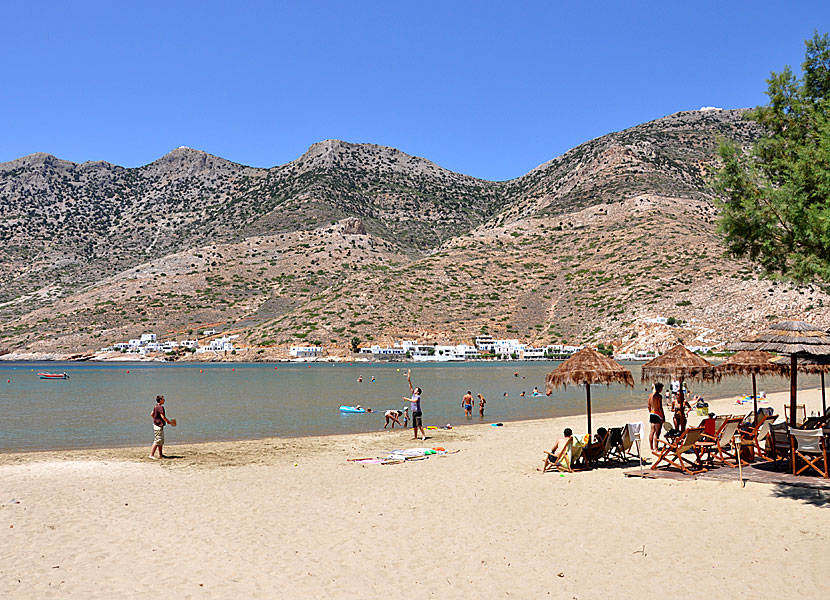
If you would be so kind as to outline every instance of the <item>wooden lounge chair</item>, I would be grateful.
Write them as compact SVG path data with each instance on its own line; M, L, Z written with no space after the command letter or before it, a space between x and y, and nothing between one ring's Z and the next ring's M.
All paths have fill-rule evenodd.
M788 433L788 421L782 421L781 423L777 423L769 425L769 435L767 439L766 456L774 463L773 466L777 469L778 465L785 464L789 461L791 454L791 446Z
M792 475L799 475L807 469L816 470L823 478L828 479L827 436L824 430L820 429L810 430L800 430L792 428L788 431L790 435ZM801 468L796 470L800 462Z
M661 463L666 462L665 468L669 468L672 466L684 473L691 474L695 474L703 472L707 470L701 466L697 460L692 461L683 456L687 452L694 450L695 445L700 441L703 435L703 427L696 427L694 428L687 428L670 443L665 446L661 452L652 452L658 458L651 467L652 470L656 470Z
M763 420L759 419L759 423L756 425L753 437L753 431L749 430L746 435L753 442L755 455L758 458L765 461L770 461L775 460L770 456L769 447L770 426L777 420L777 415L768 416L764 415Z
M576 466L580 458L583 446L583 444L575 439L575 436L571 438L566 449L558 459L554 461L547 460L542 472L554 470L570 472L574 472ZM550 452L545 452L546 455L550 456Z
M723 421L716 433L715 437L711 441L715 442L715 447L713 450L713 458L719 461L726 466L737 467L737 448L734 447L733 440L739 426L743 422L743 417L730 417ZM710 436L704 436L708 439Z
M628 459L625 445L628 432L628 425L621 427L610 428L606 444L606 452L603 458L608 462L617 462L621 463L628 462ZM629 438L628 445L629 450L631 446L631 441Z
M798 404L795 411L796 427L801 427L807 419L806 412L806 405L802 404ZM784 413L785 419L789 424L790 420L790 407L787 403L784 406Z

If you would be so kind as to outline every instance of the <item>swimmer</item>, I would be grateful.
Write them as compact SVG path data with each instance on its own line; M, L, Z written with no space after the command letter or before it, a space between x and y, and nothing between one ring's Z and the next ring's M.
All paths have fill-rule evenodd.
M373 384L375 381L375 376L372 376L371 381Z
M486 403L486 401L482 394L478 393L479 403L479 409L480 417L484 417L484 406Z
M524 397L525 395L525 391L523 390L522 392L521 390L520 397Z
M463 396L462 405L465 412L465 415L468 419L472 417L473 401L473 397L471 391L469 391Z
M358 383L362 383L363 379L362 376L359 376L357 380Z

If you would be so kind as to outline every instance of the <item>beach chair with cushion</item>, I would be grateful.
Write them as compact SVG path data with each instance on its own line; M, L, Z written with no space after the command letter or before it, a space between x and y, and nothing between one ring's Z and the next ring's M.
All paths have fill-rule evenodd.
M767 416L765 414L765 418L757 428L757 431L753 439L755 455L762 460L767 461L775 460L770 456L769 447L770 428L773 423L777 419L777 415Z
M828 479L827 438L823 429L803 430L791 428L789 432L790 436L792 474L799 475L809 468L821 474L823 478ZM802 467L796 470L798 466Z
M696 427L686 429L659 452L653 452L657 459L650 469L655 470L665 461L665 468L669 468L673 467L684 473L693 475L707 470L699 464L697 457L693 462L683 455L695 449L695 445L702 439L703 433L703 427Z

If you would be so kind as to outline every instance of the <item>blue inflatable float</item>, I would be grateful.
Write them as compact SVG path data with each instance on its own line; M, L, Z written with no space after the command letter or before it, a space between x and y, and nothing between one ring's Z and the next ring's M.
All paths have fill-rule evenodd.
M341 411L339 412L352 413L365 413L365 409L352 406L341 405L339 409Z

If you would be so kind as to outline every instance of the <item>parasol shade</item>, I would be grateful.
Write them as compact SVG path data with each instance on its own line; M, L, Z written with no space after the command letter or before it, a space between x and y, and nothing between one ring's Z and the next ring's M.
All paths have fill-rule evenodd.
M779 352L790 356L790 408L791 426L796 427L797 382L798 358L806 356L823 356L830 355L830 334L823 329L802 321L785 321L770 325L767 330L730 346L733 350L759 350Z
M763 375L772 374L786 376L789 372L789 366L780 364L775 356L767 352L758 350L744 350L738 352L716 367L716 371L723 375L751 375L752 381L753 413L754 418L757 422L758 415L756 375Z
M642 381L653 381L671 377L682 380L715 381L720 380L720 374L711 363L689 350L683 344L677 344L665 353L644 364L642 368Z
M592 434L591 421L591 407L590 384L604 384L619 383L630 387L634 387L634 380L630 371L612 359L601 354L591 348L587 347L574 354L546 376L546 391L549 396L554 388L585 384L586 392L588 434Z

